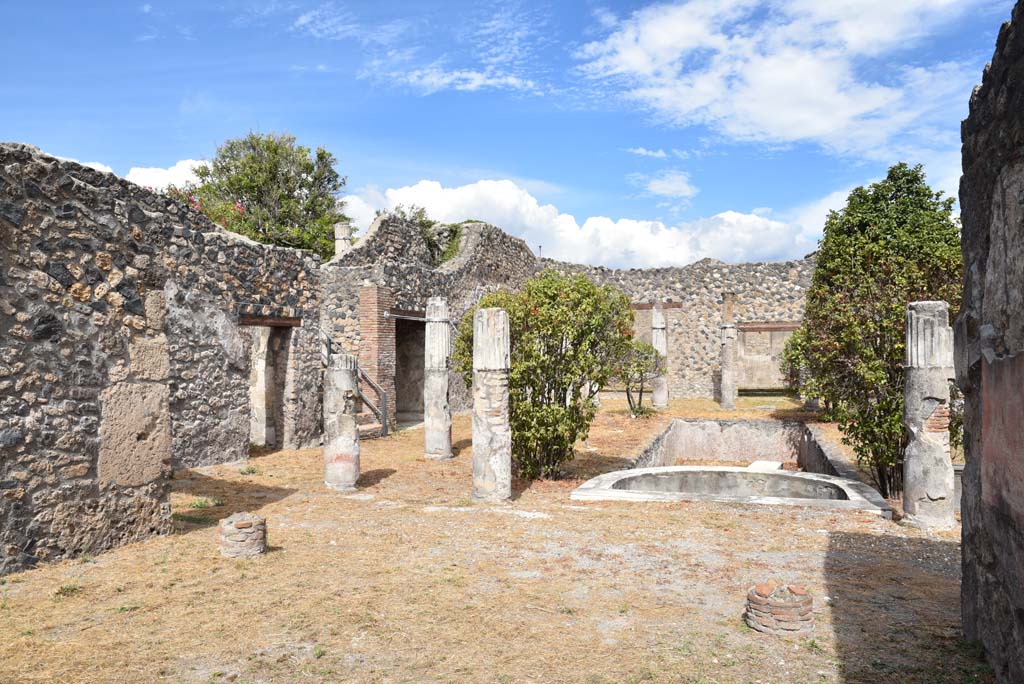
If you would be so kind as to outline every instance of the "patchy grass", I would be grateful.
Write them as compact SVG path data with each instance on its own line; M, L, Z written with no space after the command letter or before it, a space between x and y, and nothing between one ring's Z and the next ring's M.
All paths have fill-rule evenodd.
M224 499L220 498L197 497L188 504L188 507L192 509L204 509L223 506L225 503Z
M470 502L470 420L457 415L453 429L456 458L442 463L424 460L420 429L363 444L361 491L352 497L325 490L319 450L266 453L256 459L260 477L242 475L237 464L176 473L170 501L179 533L105 552L86 565L68 561L7 577L0 589L0 679L4 684L162 682L314 683L493 682L787 684L821 683L992 684L992 675L959 631L959 534L929 537L872 516L795 508L705 503L572 503L567 496L580 480L616 467L633 456L675 415L766 418L797 414L800 407L742 396L737 412L723 412L710 402L678 402L649 420L632 420L623 406L608 401L563 480L516 484L513 502L496 506ZM811 638L770 638L746 628L740 617L747 587L769 576L804 584L815 598L816 631ZM272 552L250 562L218 556L216 520L244 509L266 515ZM191 503L200 498L223 503L195 516ZM63 586L78 586L80 592L54 600Z

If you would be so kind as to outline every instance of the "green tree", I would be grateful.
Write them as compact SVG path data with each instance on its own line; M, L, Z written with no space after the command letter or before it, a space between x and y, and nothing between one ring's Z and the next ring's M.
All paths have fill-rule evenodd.
M336 158L325 149L319 146L313 154L309 148L297 144L294 136L287 134L262 134L250 132L246 137L229 140L219 147L211 163L194 169L199 181L181 188L168 188L168 194L189 203L225 228L264 243L313 251L326 261L334 254L333 224L345 219L337 196L347 181L335 171Z
M478 307L502 307L509 313L511 354L511 365L509 381L513 460L516 473L525 478L557 478L561 464L573 459L575 442L586 438L597 409L595 395L608 382L631 340L633 316L628 299L623 293L609 286L597 286L582 275L564 276L549 269L528 281L520 293L500 291L484 295ZM472 380L473 316L475 309L468 312L460 323L453 353L454 366L463 374L469 386Z
M784 353L791 377L799 370L806 377L801 393L825 400L862 466L871 472L883 496L894 496L902 487L902 459L906 441L902 420L903 402L906 304L920 300L945 300L955 314L961 295L962 262L958 221L953 216L953 200L928 187L922 167L900 163L890 168L884 181L852 190L845 208L828 216L817 254L817 265L806 299L806 312L801 328L790 338Z
M654 379L664 372L665 358L651 344L637 340L633 340L620 361L615 374L625 386L628 404L633 417L653 415L653 408L643 406L643 399L646 387L650 386Z

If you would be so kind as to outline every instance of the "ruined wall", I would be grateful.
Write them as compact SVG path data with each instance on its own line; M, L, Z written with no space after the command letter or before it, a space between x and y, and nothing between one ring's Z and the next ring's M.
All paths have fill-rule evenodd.
M29 146L0 143L0 573L31 566L37 562L104 549L169 529L167 474L172 466L216 462L244 456L248 441L249 336L238 326L241 315L283 315L314 318L319 305L316 260L308 253L262 246L226 232L183 206L110 175L44 155ZM311 407L319 397L320 371L315 328L293 336L287 392L294 404L286 421L286 440L297 446L314 443L319 436L319 416Z
M965 395L965 466L962 485L963 561L962 604L965 636L982 641L1000 682L1024 681L1024 560L1024 400L1024 155L1024 3L1015 5L1012 21L1002 26L991 65L986 69L981 86L972 94L969 117L963 124L963 174L960 189L965 267L965 285L962 308L955 325L957 381Z
M486 223L463 224L458 252L452 260L439 264L418 228L393 216L375 222L364 239L323 267L324 307L321 323L348 352L360 350L358 292L366 282L388 287L394 295L394 309L421 314L428 296L447 297L453 320L457 320L487 292L499 288L517 289L532 275L548 267L564 273L581 273L599 283L612 285L626 292L634 303L666 302L669 348L668 371L671 397L714 397L719 350L719 327L722 321L722 292L736 292L736 319L742 329L749 322L800 322L803 314L804 298L814 267L813 259L778 263L730 264L708 259L679 268L615 270L535 258L525 243ZM748 333L750 354L743 354L740 382L742 388L780 388L784 385L778 373L778 352L790 331L764 332L755 328ZM452 375L453 409L468 408L470 400L461 380ZM641 339L650 339L650 311L642 307L636 311L635 329Z
M719 328L722 323L722 292L736 292L735 321L740 329L750 322L798 322L803 318L804 298L814 269L814 260L809 258L799 261L768 263L733 264L706 259L684 267L622 270L577 265L543 259L541 263L565 273L581 273L598 283L612 285L626 292L634 303L668 302L664 307L668 337L668 375L670 397L712 397L715 391L715 379L719 366ZM761 363L754 363L753 358L740 383L741 388L760 386L771 376ZM636 311L636 327L641 339L650 340L650 310ZM751 358L758 350L755 337L751 336Z
M360 291L367 285L378 285L391 291L393 309L422 316L429 297L439 296L447 298L451 319L457 322L485 293L503 287L516 290L537 271L538 262L524 242L486 223L467 223L462 225L459 236L459 247L454 257L442 263L428 247L419 229L397 217L386 217L375 222L366 235L352 248L321 267L324 296L321 325L345 351L359 354L364 369L393 368L395 349L394 325L360 323ZM469 409L471 399L462 377L453 373L450 378L451 405L454 410ZM391 393L395 392L393 378L374 376ZM372 339L364 339L361 330L373 330ZM362 315L379 316L379 312L368 309ZM392 393L391 406L397 403Z

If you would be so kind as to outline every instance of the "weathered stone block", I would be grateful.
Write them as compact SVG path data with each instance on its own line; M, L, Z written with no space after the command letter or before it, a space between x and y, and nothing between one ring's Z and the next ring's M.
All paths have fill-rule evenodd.
M162 334L154 337L134 337L129 344L130 373L137 380L164 380L168 377L170 370L170 361L166 336Z
M171 455L169 391L166 385L151 383L121 382L105 389L100 396L101 411L99 432L100 440L98 467L99 483L133 487L143 485L169 476Z

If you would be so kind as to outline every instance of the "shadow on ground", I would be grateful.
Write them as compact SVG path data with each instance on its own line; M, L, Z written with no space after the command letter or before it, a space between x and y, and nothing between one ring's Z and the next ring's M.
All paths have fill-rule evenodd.
M365 488L374 486L397 472L397 470L390 468L380 468L362 472L355 485L359 488Z
M177 528L184 531L215 525L221 520L237 512L257 510L268 504L283 499L298 490L291 488L270 486L256 479L224 479L202 474L193 470L177 471L171 482L173 496L172 501L173 509L172 518Z
M843 532L833 532L830 536L825 571L841 680L846 684L879 684L887 682L906 684L940 684L991 683L995 680L978 649L962 639L960 614L960 544L950 541Z

